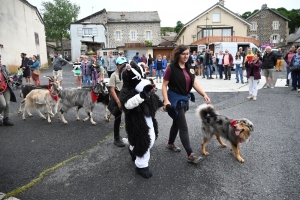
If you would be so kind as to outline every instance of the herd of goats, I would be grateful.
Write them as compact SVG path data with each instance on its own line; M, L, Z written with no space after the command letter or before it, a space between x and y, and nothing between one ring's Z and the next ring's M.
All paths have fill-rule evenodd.
M19 114L23 113L22 119L25 120L25 110L31 118L32 117L31 110L35 108L42 119L47 119L50 124L52 119L58 111L58 117L64 124L68 124L63 114L71 108L76 107L76 120L80 120L78 112L80 108L84 109L88 116L82 120L86 121L90 119L91 125L98 125L93 119L93 110L97 102L98 103L102 103L105 108L105 115L104 117L106 121L110 121L111 114L108 109L108 105L111 98L109 94L110 89L107 83L103 81L99 82L94 86L84 87L80 89L76 88L69 88L61 89L60 82L56 80L53 76L44 76L49 79L49 84L37 86L33 85L23 85L20 92L20 97L24 99L21 101L20 106L18 113ZM43 115L41 111L46 109L45 114L47 114L47 118ZM154 85L154 79L149 78L150 82ZM52 109L55 109L53 114ZM157 89L155 87L155 92Z

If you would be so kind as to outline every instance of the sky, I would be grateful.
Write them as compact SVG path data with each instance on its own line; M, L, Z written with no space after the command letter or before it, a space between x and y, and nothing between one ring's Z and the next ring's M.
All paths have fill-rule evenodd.
M73 3L75 3L80 6L80 13L78 17L78 20L90 15L101 10L105 8L107 12L108 11L158 11L161 21L161 27L175 27L177 21L181 21L184 24L203 12L207 9L212 6L220 0L154 0L150 1L144 0L69 0ZM245 12L249 11L253 11L261 8L262 4L266 4L270 8L276 8L283 7L288 10L300 8L299 0L253 0L249 1L245 0L225 0L225 7L235 13L243 14ZM26 0L31 4L35 6L40 10L42 9L41 2L44 1L53 1L51 0Z

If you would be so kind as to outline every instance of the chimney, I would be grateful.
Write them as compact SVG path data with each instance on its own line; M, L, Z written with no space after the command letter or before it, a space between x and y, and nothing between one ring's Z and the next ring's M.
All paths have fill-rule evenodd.
M120 14L121 18L121 21L125 21L125 15L123 11L121 15Z
M219 4L223 6L224 6L225 0L219 0Z
M267 8L267 4L263 4L261 7L261 9L266 9Z

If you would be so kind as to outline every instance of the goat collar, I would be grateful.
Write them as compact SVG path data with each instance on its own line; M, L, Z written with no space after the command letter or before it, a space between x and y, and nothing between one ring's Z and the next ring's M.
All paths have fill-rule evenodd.
M49 90L50 94L51 97L56 101L60 100L59 99L58 95L53 95L51 90Z
M92 90L90 91L91 97L92 102L93 102L97 101L99 94L97 94Z

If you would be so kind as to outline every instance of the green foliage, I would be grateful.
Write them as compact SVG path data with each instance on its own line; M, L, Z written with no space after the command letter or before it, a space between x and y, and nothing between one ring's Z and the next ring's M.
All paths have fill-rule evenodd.
M258 11L258 9L255 9L253 12L249 11L246 12L241 15L242 18L246 19Z
M148 46L152 46L152 42L151 41L145 40L145 45Z
M60 41L63 39L61 38L66 38L70 39L69 28L70 23L76 21L79 13L80 11L80 6L71 3L70 0L53 0L53 2L51 1L46 2L42 2L43 10L42 8L42 13L45 24L45 28L46 36L47 37L56 41Z
M181 21L177 21L177 24L175 28L174 29L175 32L178 33L179 33L179 32L182 28L184 25Z
M166 32L174 32L174 27L161 27L161 35L165 35Z

